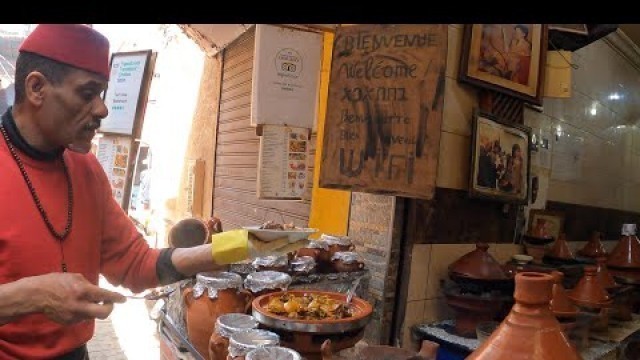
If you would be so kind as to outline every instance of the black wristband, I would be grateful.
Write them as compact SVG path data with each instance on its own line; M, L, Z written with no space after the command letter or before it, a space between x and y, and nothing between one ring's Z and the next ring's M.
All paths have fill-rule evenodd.
M187 278L184 274L180 273L175 267L171 259L172 254L175 248L166 248L161 250L161 252L156 264L156 270L160 285L164 286L165 285L171 284Z

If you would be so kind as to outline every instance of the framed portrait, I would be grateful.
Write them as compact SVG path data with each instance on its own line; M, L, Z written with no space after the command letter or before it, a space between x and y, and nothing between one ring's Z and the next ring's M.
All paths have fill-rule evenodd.
M565 214L563 212L540 209L532 209L529 211L528 226L527 225L528 230L527 233L531 233L534 227L541 222L543 223L549 235L553 237L554 239L558 239L559 235L563 232L565 218Z
M471 197L495 199L501 201L522 204L527 203L529 195L530 147L531 129L525 126L501 122L494 116L475 110L473 121L472 150L469 193Z
M546 24L467 24L464 29L463 44L459 77L460 81L496 91L505 93L535 105L542 105L544 66L546 59L547 40L548 30Z

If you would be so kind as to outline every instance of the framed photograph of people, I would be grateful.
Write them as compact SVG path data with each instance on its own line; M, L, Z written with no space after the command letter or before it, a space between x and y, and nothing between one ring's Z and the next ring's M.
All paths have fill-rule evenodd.
M542 105L542 88L547 45L547 26L543 24L467 24L464 29L463 44L459 77L460 81L474 85L505 93L535 105Z
M471 197L486 198L513 203L527 204L529 193L530 155L530 147L531 129L525 126L504 123L492 116L475 110L473 121L472 150L469 193Z

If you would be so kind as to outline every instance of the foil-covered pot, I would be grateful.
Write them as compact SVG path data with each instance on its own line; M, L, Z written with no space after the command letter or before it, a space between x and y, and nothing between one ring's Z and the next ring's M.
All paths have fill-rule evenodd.
M350 272L362 270L364 267L364 262L358 253L354 252L337 252L333 254L331 259L332 265L336 272Z
M319 241L324 242L330 246L333 245L338 245L350 247L353 244L348 236L338 236L334 235L322 234L319 239Z
M216 299L218 295L218 290L231 289L241 289L243 284L242 277L236 273L219 271L220 272L208 272L198 273L196 276L196 283L193 287L193 298L198 299L207 289L208 297L211 299Z
M248 275L244 281L244 287L255 295L260 295L266 292L275 291L282 291L287 290L292 281L291 276L283 272L271 271L260 271Z
M337 260L341 261L346 264L349 264L359 262L363 262L361 256L356 252L336 252L332 257L331 261L335 261Z
M277 346L271 347L266 347L255 349L249 352L246 356L246 360L302 360L301 355L297 352L291 349L283 347Z
M309 256L302 256L296 258L291 261L291 271L296 275L307 275L313 273L315 270L316 265L316 261L313 257Z
M215 330L218 334L226 338L230 338L234 333L247 330L253 329L257 329L259 324L253 316L245 314L239 313L232 313L219 316L216 321Z
M235 333L230 337L228 353L233 358L241 356L246 356L251 351L261 347L278 346L280 342L279 335L267 330L252 329Z
M270 256L260 257L256 258L252 263L253 267L258 271L270 270L284 272L288 271L289 267L289 259L287 255L281 255L277 256Z

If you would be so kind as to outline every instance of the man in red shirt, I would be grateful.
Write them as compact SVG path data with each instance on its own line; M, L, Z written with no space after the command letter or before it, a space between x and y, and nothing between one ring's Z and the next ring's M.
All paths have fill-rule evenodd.
M112 196L110 183L97 160L90 152L92 139L108 111L100 95L106 89L109 76L109 43L105 37L88 26L76 24L44 25L38 26L22 44L16 64L15 102L2 116L0 124L0 292L0 359L88 359L85 343L93 336L95 318L107 318L115 304L126 301L122 295L97 287L99 275L104 275L113 285L126 287L135 292L175 282L200 272L218 269L222 265L267 253L286 243L265 245L245 234L208 244L182 249L151 249Z

